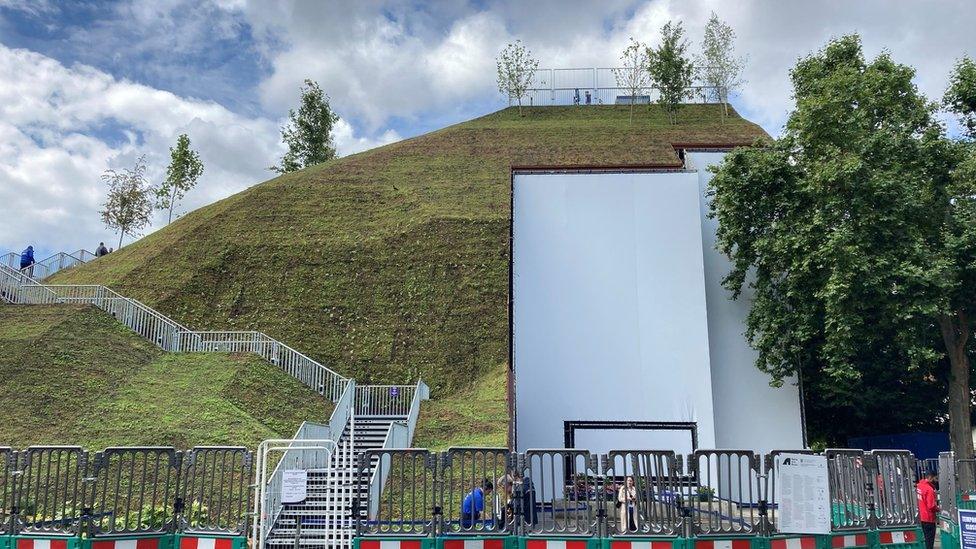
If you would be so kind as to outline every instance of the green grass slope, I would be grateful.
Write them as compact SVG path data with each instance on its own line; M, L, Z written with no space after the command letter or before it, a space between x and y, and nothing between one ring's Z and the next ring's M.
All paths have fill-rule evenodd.
M159 309L191 327L206 329L258 329L271 335L361 383L410 382L421 376L431 385L435 399L470 390L503 369L508 349L508 240L510 221L510 175L512 166L543 165L676 165L679 161L673 145L747 145L766 133L734 113L723 120L718 105L691 105L682 110L679 124L672 126L658 106L639 107L631 125L627 107L604 106L527 108L524 118L510 108L474 120L276 178L191 213L163 229L107 257L55 276L57 283L103 283ZM488 387L474 395L488 411L503 394L504 384L486 382ZM505 411L500 408L497 431L504 434Z
M33 444L79 444L93 450L115 445L173 445L179 447L208 444L255 445L263 439L291 435L304 419L326 420L333 406L309 389L258 357L217 354L169 354L161 351L98 310L83 306L18 306L0 305L0 413L6 419L0 425L0 446L24 447Z

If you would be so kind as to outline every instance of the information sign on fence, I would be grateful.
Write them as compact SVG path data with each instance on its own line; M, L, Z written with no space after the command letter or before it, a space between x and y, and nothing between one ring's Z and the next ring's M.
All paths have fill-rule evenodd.
M828 534L831 530L831 523L827 460L825 456L784 453L776 456L775 465L778 475L776 486L775 500L778 504L778 528L780 532L804 534Z
M282 474L281 495L281 503L302 503L307 497L307 470L293 469L291 470L284 470Z
M963 509L959 509L958 514L960 530L960 549L976 549L976 510Z

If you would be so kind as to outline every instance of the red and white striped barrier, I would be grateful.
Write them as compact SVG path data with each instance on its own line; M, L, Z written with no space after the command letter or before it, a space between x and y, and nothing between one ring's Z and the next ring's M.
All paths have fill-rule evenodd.
M67 540L61 539L18 539L16 543L16 549L67 549Z
M852 534L850 535L837 535L833 536L831 542L834 549L857 547L868 546L867 535L865 534Z
M664 540L633 541L621 540L615 540L611 542L611 549L674 549L674 541Z
M360 549L421 549L421 540L363 540L360 544Z
M94 540L92 543L92 549L159 549L159 538L141 538L139 539L109 540Z
M917 541L917 533L913 530L907 530L905 531L883 531L879 532L879 537L881 545L892 544L897 544L912 543Z
M501 539L448 539L443 542L444 549L504 549L504 541Z
M536 539L528 539L526 542L526 549L586 549L587 541L583 540L558 540Z
M770 545L771 549L816 549L816 538L811 536L805 536L803 537L799 537L772 539L770 541Z
M232 549L233 545L233 540L229 538L217 538L195 537L182 537L180 540L180 545L179 549Z
M749 539L736 540L695 540L695 549L750 549L751 543Z

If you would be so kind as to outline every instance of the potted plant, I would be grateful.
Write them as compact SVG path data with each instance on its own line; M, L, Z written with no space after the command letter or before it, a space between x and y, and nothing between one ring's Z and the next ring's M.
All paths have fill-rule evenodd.
M713 497L715 492L713 488L707 487L702 486L697 488L698 502L710 502Z

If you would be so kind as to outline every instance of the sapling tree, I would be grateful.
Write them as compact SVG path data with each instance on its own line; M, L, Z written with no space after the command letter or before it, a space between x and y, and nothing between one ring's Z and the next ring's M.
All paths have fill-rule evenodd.
M156 208L168 211L168 224L172 221L174 207L196 184L204 169L198 153L190 147L190 139L186 134L182 134L178 137L176 147L170 147L171 161L167 169L166 177L156 190Z
M736 36L734 30L720 19L713 11L705 27L700 56L696 60L696 66L698 78L705 87L708 99L723 104L723 117L728 114L729 94L741 87L745 83L741 75L746 62L746 58L736 56L734 46Z
M145 174L147 168L144 155L138 159L132 169L127 168L120 171L108 169L100 177L108 186L108 194L100 214L102 220L106 227L118 231L120 236L119 245L120 249L125 235L134 235L150 223L153 207L152 196L155 192L148 183Z
M288 148L281 161L280 165L271 167L271 170L280 173L288 173L336 158L335 142L332 133L339 118L332 109L328 97L316 82L306 79L301 90L301 102L298 111L289 110L289 122L280 129L284 143Z
M510 43L501 51L496 59L498 89L510 99L515 99L518 105L519 115L523 117L522 108L522 99L530 88L539 63L532 56L531 52L519 40L514 43Z
M648 71L654 85L659 91L658 103L664 107L671 124L676 124L678 112L682 105L683 100L694 97L691 88L694 71L694 64L688 56L688 43L685 39L682 24L669 21L661 30L662 37L661 44L648 50Z
M648 71L649 60L647 46L631 37L629 43L620 56L622 66L613 70L618 87L626 89L631 97L630 106L630 122L633 122L634 107L637 97L650 85L650 75Z

